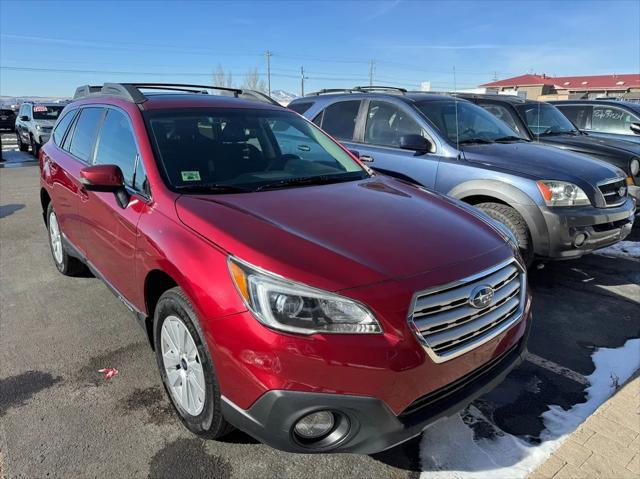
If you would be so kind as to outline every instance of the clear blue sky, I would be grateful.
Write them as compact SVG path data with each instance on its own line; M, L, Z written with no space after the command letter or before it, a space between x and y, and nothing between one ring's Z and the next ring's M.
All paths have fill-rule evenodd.
M255 67L264 75L266 68L264 51L272 50L272 89L282 89L300 94L299 69L304 65L307 75L306 90L368 83L369 60L375 60L375 83L417 88L421 81L430 80L436 89L453 88L453 69L455 65L458 87L473 87L493 79L533 72L554 75L625 73L640 73L640 0L606 1L471 1L449 2L416 1L254 2L57 2L15 1L0 0L0 95L70 95L77 85L110 81L138 81L211 83L211 73L218 64L232 72L236 83L241 84L248 69Z

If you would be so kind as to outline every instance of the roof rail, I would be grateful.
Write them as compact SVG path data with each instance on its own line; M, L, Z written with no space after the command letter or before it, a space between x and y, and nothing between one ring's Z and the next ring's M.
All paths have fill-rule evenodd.
M143 94L141 90L161 90L180 91L194 93L207 94L209 90L219 90L231 93L237 98L242 94L242 90L238 89L205 85L176 84L162 83L105 83L102 87L98 86L85 85L77 88L74 96L74 100L93 95L106 95L122 97L137 104L141 104L148 100L148 97Z
M349 88L323 89L316 92L312 92L304 96L318 96L323 94L340 93L360 93L372 91L377 91L396 92L404 94L408 90L401 88L397 87L385 86L355 86L357 87Z

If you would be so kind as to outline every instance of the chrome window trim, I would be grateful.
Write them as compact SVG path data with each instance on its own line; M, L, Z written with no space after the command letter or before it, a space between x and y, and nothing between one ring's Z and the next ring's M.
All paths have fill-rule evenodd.
M414 335L432 361L438 364L451 360L469 352L485 344L509 329L521 320L523 316L526 303L527 282L526 269L516 259L512 257L482 271L458 280L423 290L414 293L411 300L408 318L409 327L413 331ZM434 294L446 290L456 288L490 275L512 264L519 270L520 290L518 310L507 320L494 329L485 334L481 334L478 339L455 351L443 354L436 354L431 348L415 324L413 317L418 298L427 294Z

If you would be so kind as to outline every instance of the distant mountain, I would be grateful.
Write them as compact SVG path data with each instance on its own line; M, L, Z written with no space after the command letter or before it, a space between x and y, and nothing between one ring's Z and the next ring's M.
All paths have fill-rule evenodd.
M284 106L288 105L289 102L298 97L296 94L282 90L272 90L271 95L272 98L279 103Z

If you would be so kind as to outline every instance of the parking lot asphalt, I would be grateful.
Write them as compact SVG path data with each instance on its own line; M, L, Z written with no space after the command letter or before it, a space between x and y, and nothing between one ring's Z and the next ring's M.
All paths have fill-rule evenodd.
M274 450L237 431L223 441L204 441L190 434L175 417L164 394L152 351L128 309L98 280L92 277L70 278L59 275L51 259L39 203L37 166L0 169L0 477L109 477L340 477L417 477L420 470L438 468L425 457L421 465L419 439L377 455L295 455ZM473 404L486 417L486 424L475 422L474 435L489 438L501 430L536 443L544 427L540 416L551 404L566 408L585 400L586 376L594 370L591 354L597 347L621 347L628 339L640 337L640 260L592 255L576 261L552 263L529 273L534 299L534 322L528 347L532 355L497 388ZM120 374L107 381L97 370L116 367ZM640 241L640 229L636 226L629 240Z

